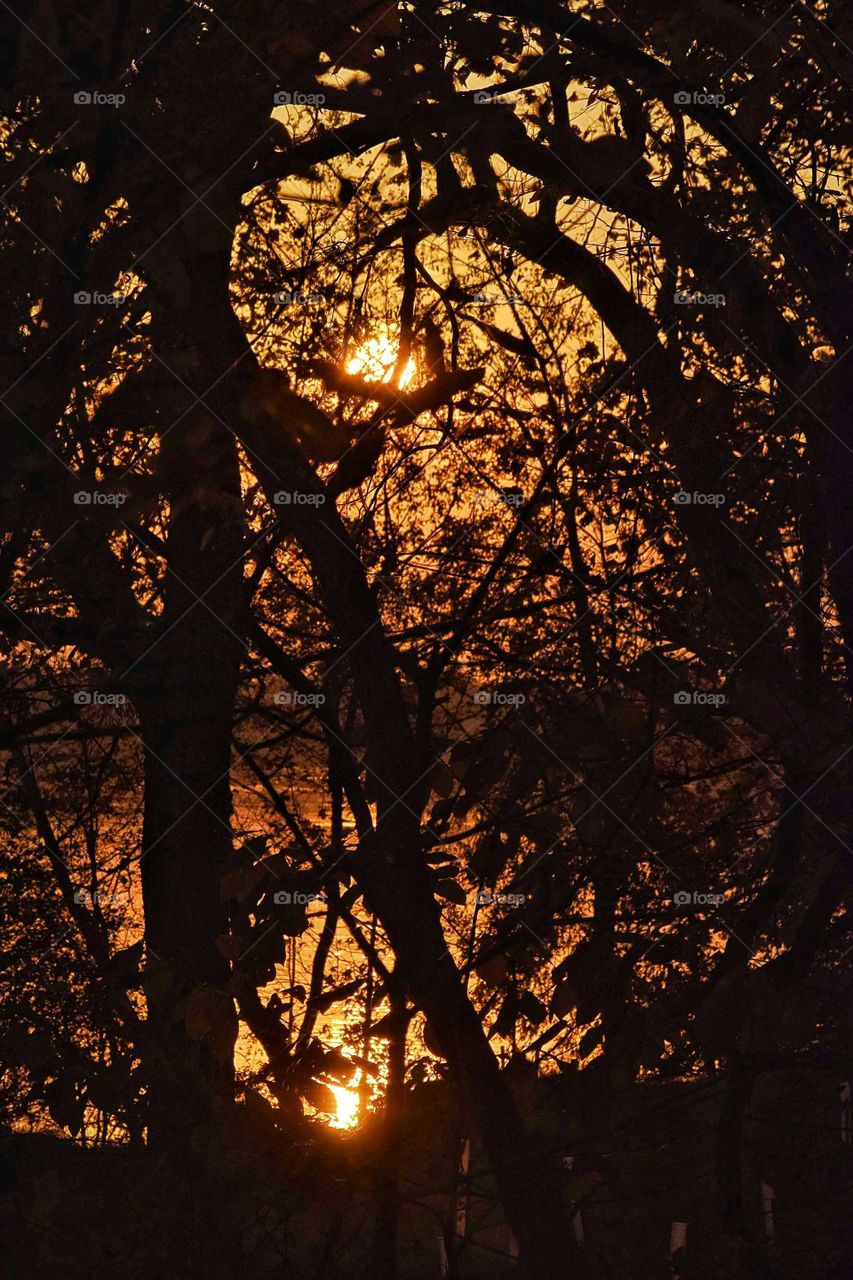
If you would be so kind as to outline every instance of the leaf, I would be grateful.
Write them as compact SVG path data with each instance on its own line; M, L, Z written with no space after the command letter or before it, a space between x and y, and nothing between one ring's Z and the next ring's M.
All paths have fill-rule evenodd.
M506 980L508 973L508 963L505 955L499 954L486 960L476 967L476 972L480 979L490 986L495 987L502 985Z
M45 1073L50 1066L56 1062L58 1055L49 1036L41 1031L34 1031L27 1034L22 1032L13 1036L13 1052L19 1063L28 1069L30 1073L37 1076Z
M220 901L224 902L234 899L242 901L248 898L265 880L268 874L267 869L261 864L230 870L223 875L220 881Z
M435 882L434 887L434 892L436 896L463 906L467 903L467 896L463 888L457 881L450 879L443 879Z
M494 828L484 836L476 848L471 863L471 872L479 878L493 883L500 878L518 842L518 836L513 839L505 840L500 830Z
M278 1111L277 1120L284 1118L291 1121L299 1122L304 1114L303 1103L297 1092L292 1089L281 1089L276 1092Z
M276 907L276 921L282 933L287 936L298 937L308 929L307 904L293 903Z
M334 1048L327 1052L323 1060L323 1069L324 1073L346 1083L352 1079L356 1071L356 1064L342 1053L340 1049Z
M455 784L455 778L447 764L442 760L438 760L431 771L430 778L431 791L438 797L445 799L451 795Z
M589 1028L581 1038L578 1048L578 1057L583 1058L589 1056L602 1040L604 1035L604 1027L602 1023L596 1024L596 1026Z
M269 1129L275 1125L277 1118L276 1111L265 1097L255 1090L247 1087L244 1091L244 1105L249 1116L261 1128Z
M281 933L273 928L265 921L260 921L249 933L246 940L246 950L239 962L241 970L258 978L257 985L264 986L274 975L274 965L285 963L286 951L286 943ZM271 976L261 981L259 976L268 972Z
M462 781L474 761L476 751L476 746L472 741L462 740L454 745L450 754L449 767L455 778Z
M532 992L526 991L519 998L518 1006L520 1014L535 1026L539 1026L547 1017L547 1010L545 1006Z
M448 817L452 815L456 806L456 800L452 797L447 797L436 801L432 807L429 817L429 827L433 827L437 824L444 822Z
M310 1080L299 1086L299 1091L309 1104L318 1110L332 1115L337 1114L337 1100L332 1090L326 1085L314 1080Z
M370 1038L375 1037L389 1039L398 1034L407 1019L403 1015L393 1011L385 1015L372 1025L368 1034Z
M60 1079L50 1082L45 1086L44 1095L50 1115L55 1122L75 1136L81 1131L85 1113L85 1098L78 1090L77 1081L64 1074Z
M144 949L143 939L138 942L113 954L105 967L104 974L105 980L121 987L126 988L139 985L140 979L139 967L142 960Z
M265 857L269 843L269 836L253 836L246 839L243 843L240 849L240 853L247 855L254 861L259 860Z
M514 989L509 991L502 1004L494 1024L493 1032L502 1038L507 1038L511 1036L519 1015L519 1002L517 993Z
M128 1100L129 1079L122 1071L108 1068L93 1071L86 1081L86 1093L88 1101L100 1111L115 1115Z
M220 994L216 1013L213 1024L206 1036L205 1041L210 1047L217 1061L221 1063L227 1063L232 1059L234 1047L239 1029L237 1014L232 1001L224 995Z
M558 1017L564 1017L577 1007L578 999L576 991L572 984L567 981L557 983L551 1001L551 1013Z
M341 896L339 904L339 910L346 911L353 907L362 895L362 889L360 885L354 884Z
M239 958L242 949L240 941L236 936L230 933L223 933L216 938L215 945L220 954L227 960L236 962Z

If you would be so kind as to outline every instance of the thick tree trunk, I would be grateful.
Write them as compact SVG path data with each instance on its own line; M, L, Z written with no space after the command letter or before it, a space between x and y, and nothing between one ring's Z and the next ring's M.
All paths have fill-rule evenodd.
M171 503L162 622L159 634L133 674L141 688L139 703L145 753L145 792L141 872L150 981L146 991L158 1061L151 1064L149 1139L170 1141L207 1117L216 1102L231 1096L237 1020L228 986L229 965L217 949L216 940L228 927L218 891L223 865L232 852L230 772L234 708L244 645L243 557L244 539L238 458L233 436L219 419L199 405L161 443L162 476ZM207 350L220 354L236 326L224 298L228 259L220 259L223 299L207 319ZM207 379L209 364L197 361Z
M145 792L141 872L149 978L146 991L155 1047L149 1068L149 1142L174 1145L233 1095L233 1048L239 1024L228 984L231 970L215 944L229 923L219 893L223 865L232 852L230 771L234 710L246 632L243 567L246 542L237 445L229 424L241 380L234 372L247 347L229 299L233 235L240 216L240 172L231 171L201 203L166 177L162 220L169 229L143 264L157 302L152 329L156 362L166 389L159 408L158 488L168 502L163 609L157 638L134 669L145 751ZM213 138L205 136L193 161L212 180L221 176L223 158ZM180 128L200 85L175 85L166 115ZM156 150L163 144L158 133L149 144Z
M178 423L162 436L159 464L163 488L170 501L163 610L158 636L134 671L145 752L145 792L141 872L149 978L146 990L157 1059L150 1064L150 1142L171 1142L208 1118L213 1107L233 1094L233 1049L238 1021L227 985L230 966L217 949L216 939L227 930L227 915L218 895L223 865L232 852L230 770L234 711L246 630L243 591L244 532L238 457L234 438L225 423L227 384L216 399L207 395L212 369L226 368L242 338L227 301L228 257L226 249L189 264L205 276L191 346L177 368L190 396L180 387L170 407ZM206 398L193 406L193 394Z
M146 988L153 1046L149 1074L149 1142L168 1143L206 1121L217 1100L229 1098L233 1088L232 1050L237 1025L226 990L230 966L216 949L216 939L228 926L219 897L219 868L231 852L229 767L233 706L238 666L231 654L218 652L211 630L193 610L168 648L169 661L161 670L161 689L147 704L142 720L145 749L145 796L141 868L149 981ZM199 1034L207 1019L209 1031Z

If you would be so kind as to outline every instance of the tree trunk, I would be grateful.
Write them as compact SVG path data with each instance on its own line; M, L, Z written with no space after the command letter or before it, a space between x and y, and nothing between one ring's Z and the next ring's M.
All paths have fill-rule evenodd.
M377 829L362 839L352 868L364 889L366 903L385 927L404 981L417 1006L425 1012L492 1165L508 1223L519 1243L520 1257L531 1280L570 1280L585 1273L584 1263L563 1217L558 1179L536 1151L447 946L426 862L421 853L420 815L424 802L426 763L417 757L391 650L374 599L344 526L312 468L289 441L285 424L273 432L268 424L243 417L241 431L271 504L275 491L287 485L323 496L316 504L277 506L277 514L305 549L352 670L368 733L371 772L379 792Z
M230 771L234 708L244 647L243 555L244 539L237 452L233 437L217 416L198 405L161 442L161 471L171 507L167 544L163 611L158 636L131 676L141 688L137 697L145 752L145 790L141 870L149 983L145 984L157 1060L150 1064L150 1142L171 1141L207 1119L213 1107L233 1094L233 1050L238 1024L228 984L230 969L215 943L229 923L218 892L223 865L232 852ZM216 351L216 316L208 313L206 338ZM192 363L209 382L210 359L200 358ZM221 261L224 308L227 258Z
M145 791L141 872L149 978L146 989L156 1060L150 1064L150 1143L171 1143L207 1120L218 1103L233 1096L233 1048L239 1025L228 983L231 969L215 944L229 923L218 893L223 865L232 852L230 771L234 710L246 633L243 569L246 542L237 445L229 424L240 389L239 362L246 352L245 338L229 301L233 236L240 217L241 176L231 168L227 181L220 181L202 204L165 179L163 220L169 229L143 264L156 301L152 329L156 363L167 391L158 406L157 487L168 503L163 606L158 635L130 675L141 690L137 696L145 750ZM174 95L165 116L181 128L189 96L202 91L200 85L173 85ZM222 155L207 136L194 160L212 179L221 174ZM163 145L158 134L150 145Z
M233 1091L232 1051L237 1028L226 990L230 966L216 949L216 938L227 930L227 918L219 899L219 868L231 852L229 767L232 714L238 664L218 653L194 609L168 647L170 665L162 669L160 693L146 705L142 720L145 754L145 793L141 868L149 981L146 986L154 1061L149 1063L149 1142L160 1145L205 1122L217 1098L227 1099ZM189 1034L186 999L198 991L212 991L207 1001L213 1019L206 1037Z

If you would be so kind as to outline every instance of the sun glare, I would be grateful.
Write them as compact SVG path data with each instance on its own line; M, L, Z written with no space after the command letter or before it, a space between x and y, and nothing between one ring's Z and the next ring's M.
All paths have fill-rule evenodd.
M346 363L346 371L351 374L362 374L367 379L373 381L390 381L397 356L397 346L390 334L386 333L366 339ZM402 388L409 384L414 376L415 370L414 363L410 358L407 362L397 384Z
M330 1083L329 1088L335 1097L337 1105L336 1114L330 1117L327 1123L331 1128L342 1129L354 1128L359 1119L359 1092L355 1089Z

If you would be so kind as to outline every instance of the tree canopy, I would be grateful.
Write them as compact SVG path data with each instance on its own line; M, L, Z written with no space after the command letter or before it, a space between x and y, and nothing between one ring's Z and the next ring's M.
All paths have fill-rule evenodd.
M483 1145L525 1268L541 1279L589 1273L515 1082L519 1072L588 1076L612 1092L634 1082L725 1078L730 1108L716 1163L723 1227L751 1250L737 1152L750 1091L766 1073L793 1066L849 1071L853 472L850 223L853 22L841 4L558 2L232 4L37 1L4 7L4 215L2 600L4 785L2 824L4 1110L94 1142L144 1142L174 1159L199 1131L252 1107L282 1131L352 1095L352 1112L384 1115L388 1155L404 1097L426 1081L446 1081ZM378 1209L377 1265L394 1275L394 1168L390 1155Z

